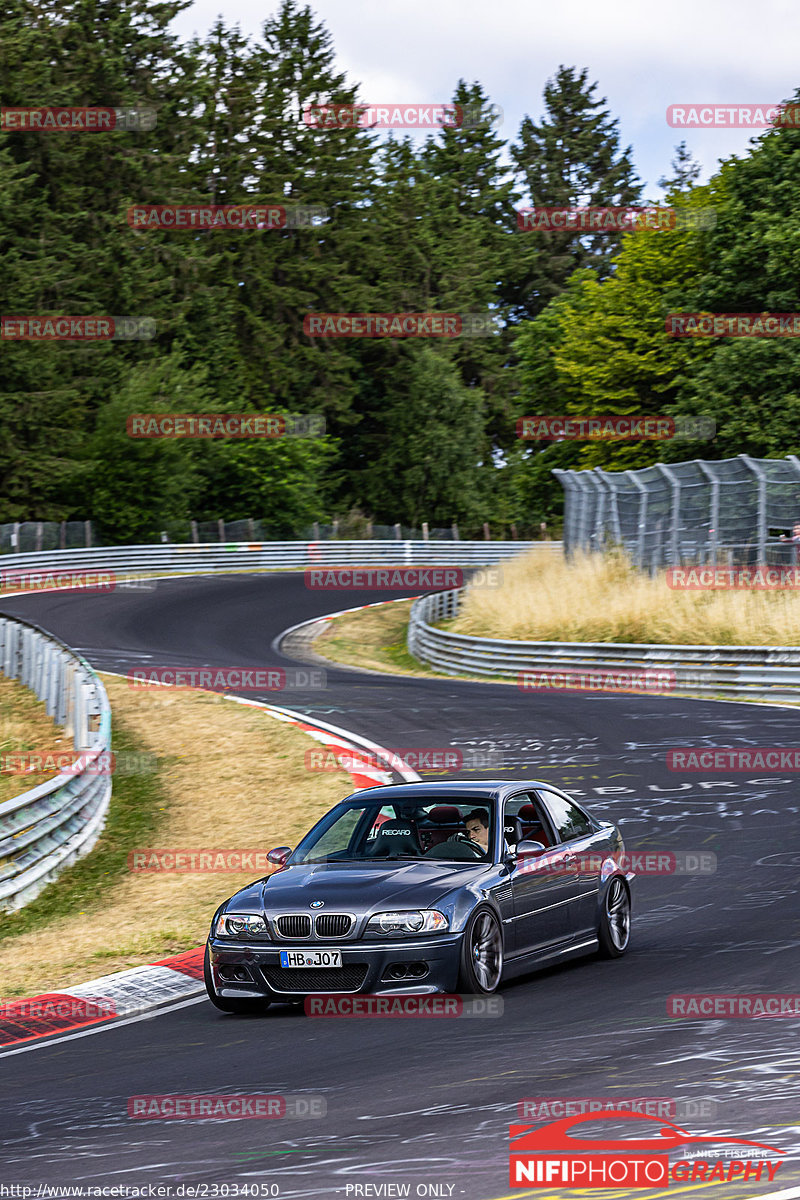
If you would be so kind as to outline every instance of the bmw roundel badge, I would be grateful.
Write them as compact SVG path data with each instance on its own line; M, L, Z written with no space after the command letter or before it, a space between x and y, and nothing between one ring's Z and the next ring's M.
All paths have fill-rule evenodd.
M315 900L310 903L310 908L320 908L324 906L324 901L320 900Z

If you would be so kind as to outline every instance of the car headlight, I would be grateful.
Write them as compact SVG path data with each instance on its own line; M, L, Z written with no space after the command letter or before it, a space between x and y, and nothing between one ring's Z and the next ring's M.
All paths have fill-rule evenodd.
M259 914L233 913L223 913L217 920L214 932L216 936L233 938L250 937L269 939L269 932L265 918Z
M367 931L387 935L397 935L446 931L449 927L449 922L446 916L437 910L418 910L414 911L378 913L371 917L367 925Z

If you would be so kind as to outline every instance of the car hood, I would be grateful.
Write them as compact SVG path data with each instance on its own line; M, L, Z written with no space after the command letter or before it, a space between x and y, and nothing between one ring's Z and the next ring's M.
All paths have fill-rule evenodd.
M485 863L455 867L440 862L398 861L377 863L324 863L292 866L285 868L239 892L229 902L225 908L246 911L254 905L271 913L310 909L311 901L321 901L329 911L343 910L363 913L376 910L423 908L430 907L452 890L479 882L492 867Z

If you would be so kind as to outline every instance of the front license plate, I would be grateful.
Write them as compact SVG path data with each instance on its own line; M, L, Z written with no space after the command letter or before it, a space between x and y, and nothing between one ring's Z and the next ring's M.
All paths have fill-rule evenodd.
M335 967L342 967L342 952L338 950L286 950L280 951L280 966L286 968Z

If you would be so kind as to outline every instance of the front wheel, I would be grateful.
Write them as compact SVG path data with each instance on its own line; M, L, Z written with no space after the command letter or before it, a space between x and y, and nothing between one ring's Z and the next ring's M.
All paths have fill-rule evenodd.
M627 886L621 878L613 877L606 891L598 931L599 955L604 958L616 958L625 953L629 943L631 918L631 904Z
M499 922L492 909L479 907L471 916L463 935L458 990L466 993L491 994L495 992L501 980L504 957L502 931Z
M214 1006L223 1012L237 1014L257 1013L265 1011L271 1002L265 999L247 998L232 998L220 997L215 990L208 945L206 945L204 960L204 982L208 997Z

